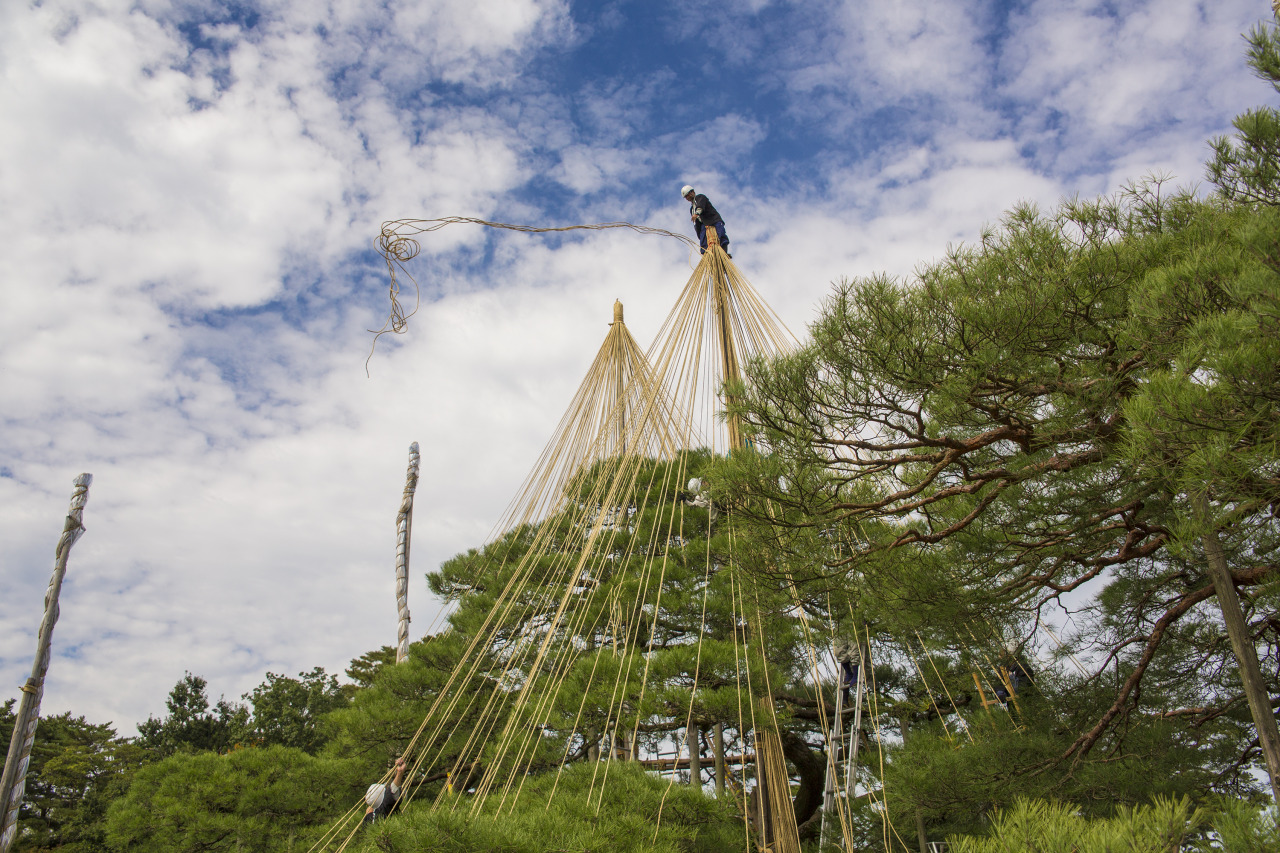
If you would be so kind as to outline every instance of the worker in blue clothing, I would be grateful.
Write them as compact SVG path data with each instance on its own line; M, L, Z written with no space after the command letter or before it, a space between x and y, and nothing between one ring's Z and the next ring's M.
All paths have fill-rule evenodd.
M690 204L691 219L694 223L696 235L698 236L702 254L706 254L707 246L707 237L706 228L714 227L718 236L720 245L731 259L732 255L728 253L729 239L725 231L724 221L716 209L704 194L697 194L692 186L686 185L681 188L681 194Z

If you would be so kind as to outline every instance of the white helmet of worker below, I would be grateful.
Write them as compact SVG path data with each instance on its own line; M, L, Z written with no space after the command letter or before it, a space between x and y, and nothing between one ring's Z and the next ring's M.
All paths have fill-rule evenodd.
M684 185L681 190L681 196L685 197L694 192L694 188L688 185Z

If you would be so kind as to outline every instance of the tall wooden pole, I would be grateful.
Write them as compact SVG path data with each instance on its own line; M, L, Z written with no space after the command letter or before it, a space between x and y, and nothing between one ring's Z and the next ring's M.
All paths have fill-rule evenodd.
M756 736L758 801L762 846L779 853L798 853L800 845L790 794L790 786L781 740L772 706L762 698L760 711L765 725L757 725ZM725 382L736 383L740 378L740 368L734 344L729 308L730 289L727 270L716 230L712 227L707 229L708 257L711 262L714 307L719 331L722 377ZM731 416L727 422L730 450L740 450L745 446L737 416Z
M726 775L723 723L718 721L713 728L713 744L715 776L715 794L717 799L724 798Z
M3 808L0 833L0 853L8 852L16 835L16 825L25 790L25 778L36 731L45 678L50 662L52 633L59 614L58 600L70 550L84 531L82 516L92 475L84 473L77 477L63 531L56 546L54 570L45 595L43 617L39 628L36 654L31 676L21 688L22 693L0 784L0 804Z
M695 723L687 728L686 739L688 744L690 776L690 784L697 790L701 791L702 786L701 771L701 730L699 724Z
M396 583L396 594L398 617L396 663L404 662L408 654L410 616L407 601L408 579L413 503L419 472L419 445L414 441L409 448L409 461L404 492L397 520Z
M624 370L624 361L621 350L619 347L615 351L615 398L618 411L616 450L617 455L622 456L626 454L626 406L624 400L624 395L626 386ZM610 325L624 325L624 308L620 300L615 300L613 308L614 321Z
M714 265L713 297L721 346L722 373L724 382L737 382L741 376L732 334L732 327L728 312L729 292L727 277L722 262ZM731 449L736 450L744 447L737 415L729 417L727 424ZM723 251L719 248L718 235L713 227L707 230L708 244L708 252L715 253ZM726 403L732 401L726 398Z

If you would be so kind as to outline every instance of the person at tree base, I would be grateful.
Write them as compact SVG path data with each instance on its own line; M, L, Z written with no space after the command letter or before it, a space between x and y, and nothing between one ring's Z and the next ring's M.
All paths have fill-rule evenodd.
M697 194L692 186L686 185L681 190L681 194L691 205L690 210L691 218L695 226L695 232L699 240L701 251L704 255L708 245L706 228L714 227L718 236L720 245L731 259L732 257L728 250L729 242L725 229L723 219L705 194Z
M394 774L392 782L388 784L377 783L370 785L366 792L365 799L367 807L363 822L370 823L388 816L398 802L401 795L401 786L406 768L406 759L402 756L396 760L394 767Z

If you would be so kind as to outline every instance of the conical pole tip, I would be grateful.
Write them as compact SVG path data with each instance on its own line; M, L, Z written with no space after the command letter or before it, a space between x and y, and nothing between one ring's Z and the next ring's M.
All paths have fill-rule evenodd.
M613 308L613 323L623 323L623 305L619 300L615 300Z

